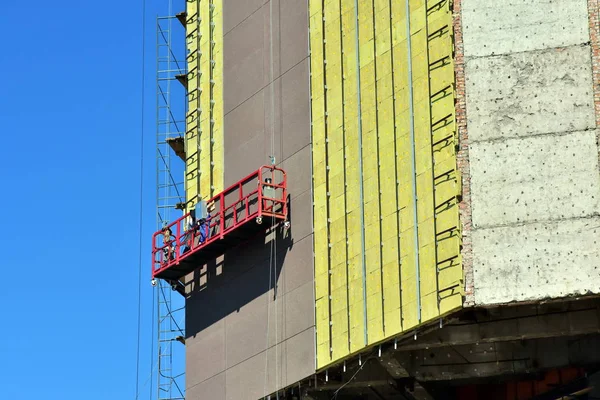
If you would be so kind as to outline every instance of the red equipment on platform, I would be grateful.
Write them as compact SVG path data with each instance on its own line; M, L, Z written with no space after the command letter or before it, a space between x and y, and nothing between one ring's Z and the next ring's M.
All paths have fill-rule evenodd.
M204 223L189 225L193 218L189 212L153 235L152 254L152 277L176 281L211 260L223 254L228 249L234 247L257 232L269 228L274 223L287 220L288 211L286 174L282 169L271 166L264 166L207 201L210 213ZM165 235L168 228L172 235ZM209 207L214 203L214 211Z

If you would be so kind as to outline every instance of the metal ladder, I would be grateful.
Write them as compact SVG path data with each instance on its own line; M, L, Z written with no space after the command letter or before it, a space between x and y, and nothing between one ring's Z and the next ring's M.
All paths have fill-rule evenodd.
M173 10L173 0L167 0L168 12L166 17L158 17L156 21L156 202L157 228L160 229L164 224L179 218L181 212L176 209L178 203L185 202L185 191L183 179L185 166L179 157L174 155L168 143L169 139L183 137L185 132L185 117L187 104L184 89L175 77L186 73L185 53L185 30L177 20ZM179 296L173 296L172 286L162 280L158 280L154 288L157 320L157 355L156 400L185 400L185 347L180 341L185 337L184 300ZM177 0L177 6L184 10L186 3L182 0ZM173 46L181 41L179 47Z

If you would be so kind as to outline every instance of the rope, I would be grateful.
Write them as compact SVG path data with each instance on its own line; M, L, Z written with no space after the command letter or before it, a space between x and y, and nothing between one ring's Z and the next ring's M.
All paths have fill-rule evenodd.
M276 288L277 286L277 231L273 229L274 237L272 242L273 244L273 263L274 267L273 271L274 279L274 286L275 316L276 320L275 327L275 379L276 399L279 400L279 390L278 347L277 345L278 341L278 292ZM276 163L275 150L275 121L274 117L275 109L274 88L275 84L274 79L273 38L273 1L270 1L270 36L271 80L271 119L271 153L273 157L272 162L274 168ZM275 216L272 216L272 220L271 227L275 226ZM275 182L275 174L273 169L271 179L272 177L272 182ZM274 203L271 205L274 207Z
M279 391L277 386L279 385L279 371L277 363L278 358L278 345L277 347L278 339L278 321L276 320L275 331L275 345L276 359L275 364L276 386L276 399L279 400ZM277 233L275 230L275 236L273 241L274 245L274 255L273 253L275 267L274 271L275 281L275 287L277 284ZM278 294L277 290L273 290L276 294L275 301L275 315L276 319L278 315ZM275 221L275 217L273 217L273 224Z
M181 334L183 335L185 334L183 330L175 319L173 315L173 311L171 309L169 305L170 303L170 299L167 299L166 295L164 292L164 287L161 285L159 285L160 291L162 295L164 304L167 311L169 317Z
M137 326L136 361L136 373L135 398L139 397L139 381L140 359L141 325L141 296L142 274L142 247L143 225L143 177L144 155L144 121L145 115L144 111L145 105L145 36L146 26L145 22L146 18L146 0L142 0L141 10L142 18L142 37L141 44L142 48L141 63L141 92L140 131L140 173L139 194L140 198L139 215L138 273Z
M369 360L373 358L373 354L369 356L348 380L334 392L332 399L333 400L337 399L337 397L340 391L351 382L364 367L367 363Z
M144 389L148 384L148 383L153 381L154 373L154 371L157 367L159 363L158 359L153 365L151 362L151 366L149 375L144 384L141 389ZM139 399L139 393L136 394L135 400ZM179 322L180 323L184 322L183 321L184 317L182 317ZM152 392L150 392L150 399L152 399ZM152 353L153 351L154 347L153 349L152 347Z
M151 330L150 352L150 363L151 365L154 357L155 345L154 339L155 341L155 327L156 329L155 320L155 305L157 308L156 301L158 297L158 292L155 297L153 292L152 299L152 305L151 309L153 312L151 312L152 317L151 318L151 325L150 332ZM150 385L153 386L154 375L153 373L156 366L158 366L158 359L156 365L151 367L150 378ZM151 400L153 399L152 390L149 393L149 399Z
M266 298L267 300L267 321L266 338L265 361L264 375L263 392L266 396L267 389L268 373L268 356L269 342L270 320L270 299L268 293L270 291L272 283L272 257L271 253L272 253L273 244L271 243L270 249L269 268L269 282L267 294Z
M271 122L270 153L269 157L273 166L275 163L275 134L274 125L275 121L274 116L275 109L274 88L275 83L274 76L273 39L273 0L269 5L269 12L270 18L269 22L270 48L270 72ZM272 285L276 296L277 275L276 252L276 248L277 232L272 230L275 235L270 245L269 270L269 283L268 290L270 292ZM268 376L268 356L269 342L270 320L270 299L267 295L267 319L266 342L265 360L264 381L264 386L263 391L266 397ZM277 365L278 355L277 340L278 342L278 321L275 322L275 380L276 398L279 399L279 393L278 386L279 378ZM277 318L278 310L277 298L274 295L275 309L275 318ZM272 223L271 226L274 226L275 218L273 215L271 218ZM271 177L274 182L274 174L272 171ZM275 278L273 283L273 277Z

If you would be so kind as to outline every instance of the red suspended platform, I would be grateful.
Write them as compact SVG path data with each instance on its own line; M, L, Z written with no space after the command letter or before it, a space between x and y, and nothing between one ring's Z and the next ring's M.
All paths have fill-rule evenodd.
M172 281L177 281L201 266L225 253L229 249L233 248L257 233L264 230L281 221L287 221L288 211L286 174L282 169L271 166L264 166L207 201L208 218L204 219L196 219L191 212L184 215L153 235L152 252L152 277Z

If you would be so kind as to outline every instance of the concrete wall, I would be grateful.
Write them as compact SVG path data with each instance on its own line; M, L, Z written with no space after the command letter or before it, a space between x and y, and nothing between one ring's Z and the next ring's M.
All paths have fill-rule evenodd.
M291 198L291 230L267 235L261 234L198 272L196 291L188 300L186 307L187 333L187 399L233 400L256 399L307 377L315 371L315 348L311 200L310 149L310 118L307 3L294 0L229 0L223 0L223 38L224 182L225 188L265 164L269 164L269 156L274 154L278 163L288 172L288 187ZM271 28L274 41L271 48Z
M592 78L592 69L587 0L520 0L501 6L485 0L462 0L462 15L465 64L467 121L471 178L472 240L475 303L480 305L600 292L600 246L600 219L599 214L600 182Z

